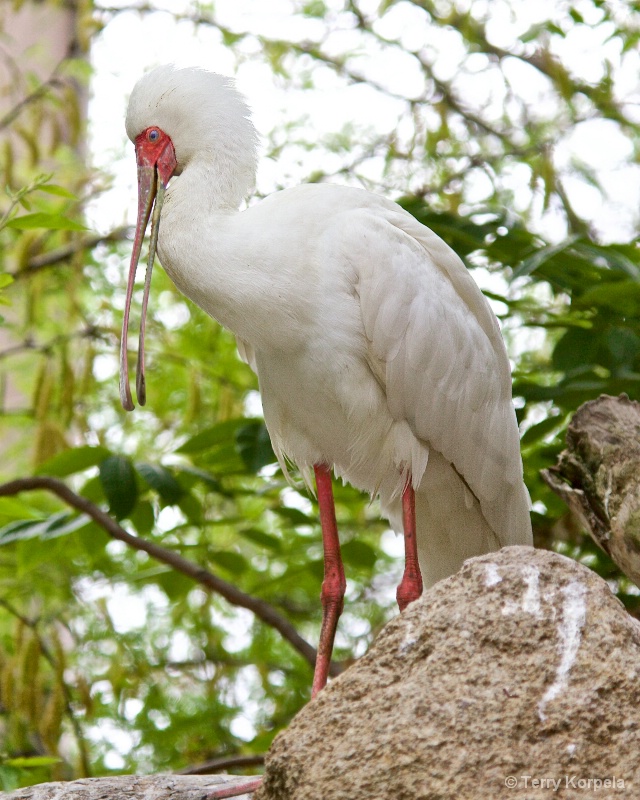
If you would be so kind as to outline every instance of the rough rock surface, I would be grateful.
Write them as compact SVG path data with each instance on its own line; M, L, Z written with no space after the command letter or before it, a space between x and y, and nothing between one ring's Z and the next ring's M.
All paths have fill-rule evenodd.
M278 736L268 757L265 781L255 800L348 800L523 799L640 797L640 624L629 616L603 580L584 567L564 557L523 547L513 547L468 561L458 574L439 583L386 627L367 655L331 684L295 718L289 728Z

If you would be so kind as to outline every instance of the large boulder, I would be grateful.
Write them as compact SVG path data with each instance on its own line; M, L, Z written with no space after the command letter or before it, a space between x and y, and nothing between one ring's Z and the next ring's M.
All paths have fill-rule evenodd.
M392 800L508 798L640 797L640 624L628 614L603 580L580 564L553 553L521 547L512 547L468 561L459 573L437 584L385 628L369 652L299 713L288 729L277 737L268 756L264 784L255 796L256 800Z

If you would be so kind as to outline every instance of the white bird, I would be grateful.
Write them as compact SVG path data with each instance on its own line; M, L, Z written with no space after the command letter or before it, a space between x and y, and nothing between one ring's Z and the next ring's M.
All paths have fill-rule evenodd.
M372 495L379 495L384 516L405 536L406 569L397 594L401 609L422 592L421 574L427 587L458 570L465 559L510 545L532 543L528 493L524 485L517 424L512 402L509 362L495 315L460 259L438 236L393 202L360 189L324 184L304 185L276 193L241 212L239 206L254 184L258 142L246 103L227 78L201 70L163 66L146 73L132 90L125 127L136 148L139 186L139 213L128 284L121 350L121 395L124 408L133 409L127 369L127 336L130 302L142 242L155 197L149 261L143 303L137 385L139 402L144 403L144 320L156 243L161 264L180 291L236 335L239 352L258 375L266 423L277 458L286 476L288 462L296 464L309 485L315 471L325 552L325 579L322 592L323 621L312 694L324 687L345 586L332 500L331 472Z

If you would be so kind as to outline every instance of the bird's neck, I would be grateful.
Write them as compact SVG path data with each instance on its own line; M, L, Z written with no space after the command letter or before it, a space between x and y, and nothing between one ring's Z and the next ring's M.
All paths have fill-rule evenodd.
M164 202L160 227L158 249L160 260L165 270L180 291L239 337L249 341L254 337L251 327L259 323L263 297L270 280L269 276L261 271L254 253L249 253L250 239L243 230L244 213L238 212L237 186L231 186L219 172L205 166L191 165L172 181Z
M236 165L210 156L206 158L194 159L186 165L181 174L172 180L167 193L167 201L172 205L179 206L185 204L193 211L196 207L203 215L217 212L226 213L237 211L244 197L249 193L255 178L255 173L250 169L239 170Z

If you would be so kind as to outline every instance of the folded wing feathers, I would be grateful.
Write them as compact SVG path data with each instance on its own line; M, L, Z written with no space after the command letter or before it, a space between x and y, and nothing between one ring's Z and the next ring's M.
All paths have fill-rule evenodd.
M528 522L526 491L522 479L518 429L511 400L511 384L507 356L495 316L459 258L437 236L404 213L389 220L395 227L396 252L383 254L360 270L358 286L363 324L374 360L380 361L390 412L395 419L405 419L417 437L438 450L452 463L481 504L484 516L502 540L525 541Z

